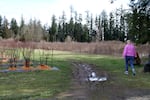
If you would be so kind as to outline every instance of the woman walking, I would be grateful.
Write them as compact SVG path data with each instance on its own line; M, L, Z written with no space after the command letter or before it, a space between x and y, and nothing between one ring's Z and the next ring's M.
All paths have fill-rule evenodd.
M123 56L125 60L125 74L128 74L128 69L129 63L132 70L133 76L135 76L136 72L135 73L134 63L134 59L136 56L136 52L135 48L133 44L130 40L127 40L127 43L124 48L123 52Z

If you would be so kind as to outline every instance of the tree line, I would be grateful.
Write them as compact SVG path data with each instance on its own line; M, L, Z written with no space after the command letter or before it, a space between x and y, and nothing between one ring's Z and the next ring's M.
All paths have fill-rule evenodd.
M7 18L0 15L0 38L4 39L13 38L20 41L33 41L38 42L42 40L44 40L50 42L56 42L54 41L64 42L68 40L79 42L89 42L100 41L115 40L124 41L128 39L130 39L137 43L145 43L150 42L150 1L148 0L130 0L129 9L123 9L122 7L118 8L115 12L110 12L107 16L107 12L103 10L100 14L94 17L93 18L93 14L88 11L84 12L86 17L83 20L83 15L74 10L72 6L70 8L70 18L69 20L67 19L64 10L58 20L54 14L51 18L51 24L50 26L44 25L42 27L40 20L32 19L30 19L29 23L25 24L23 17L21 17L21 21L19 26L15 18L12 18L10 22L8 22Z

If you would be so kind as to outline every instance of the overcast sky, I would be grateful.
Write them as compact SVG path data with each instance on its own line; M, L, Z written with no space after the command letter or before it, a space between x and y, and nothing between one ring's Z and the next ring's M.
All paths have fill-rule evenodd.
M98 15L104 10L108 12L115 10L116 8L120 8L122 4L123 6L123 8L128 8L128 6L129 0L117 0L112 4L111 5L110 0L0 0L0 14L3 18L4 16L8 19L9 23L11 19L14 18L16 19L19 24L22 15L26 23L27 22L32 18L33 20L34 18L41 21L42 24L49 24L51 20L51 18L53 14L56 15L57 18L62 15L62 12L65 11L66 15L66 16L70 16L70 6L73 6L74 10L83 15L86 15L85 11L87 11L87 10L94 15Z

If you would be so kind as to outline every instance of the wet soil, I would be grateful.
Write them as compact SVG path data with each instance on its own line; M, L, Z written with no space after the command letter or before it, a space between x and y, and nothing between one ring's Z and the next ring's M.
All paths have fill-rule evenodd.
M71 61L72 67L72 81L71 85L70 90L69 90L65 92L61 93L54 99L52 100L150 100L150 89L134 89L128 88L124 86L118 86L116 82L116 85L112 84L114 85L111 84L111 80L115 79L114 76L109 75L109 73L103 70L99 69L95 65L91 64L89 64L82 62L75 62ZM99 81L101 82L95 81L91 81L87 80L90 76L92 72L95 72L97 77L107 77L107 80L105 81Z

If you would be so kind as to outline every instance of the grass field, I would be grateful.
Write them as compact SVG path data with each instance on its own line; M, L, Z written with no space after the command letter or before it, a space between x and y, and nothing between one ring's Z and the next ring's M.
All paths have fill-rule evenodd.
M132 76L131 71L130 72L128 76L124 75L124 62L123 58L119 57L100 55L95 55L77 54L69 52L53 51L53 58L51 54L48 64L59 68L59 71L52 70L48 71L43 71L23 72L16 72L0 73L0 100L34 100L46 98L50 98L56 95L57 94L69 89L71 78L71 67L70 60L83 61L88 63L95 64L97 67L106 71L109 73L110 77L115 76L115 79L112 79L110 82L111 85L121 85L125 86L129 88L145 88L150 89L149 73L143 73L142 71L143 67L141 66L135 66L136 70L137 73L135 77ZM38 58L38 54L36 54L36 55Z

